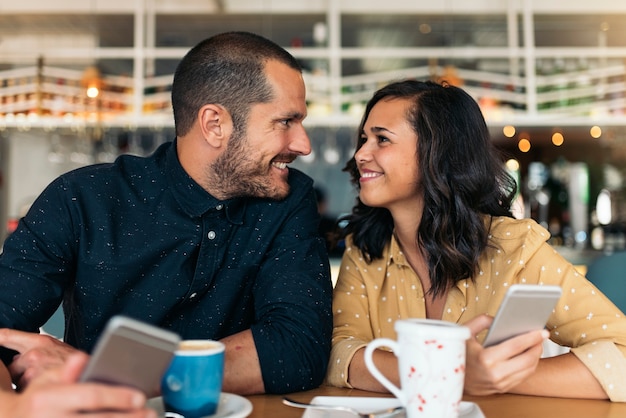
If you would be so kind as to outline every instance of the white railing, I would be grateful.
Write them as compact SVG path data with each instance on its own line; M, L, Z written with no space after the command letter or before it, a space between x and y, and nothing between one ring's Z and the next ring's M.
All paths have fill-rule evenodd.
M336 84L327 75L305 73L310 112L320 125L334 118L354 122L358 121L364 105L376 89L389 82L405 78L426 79L445 79L466 89L482 106L488 122L500 123L504 120L528 119L581 118L621 118L626 112L626 67L622 64L611 65L580 71L561 72L557 74L535 76L536 109L528 109L527 80L523 77L493 72L439 66L435 65L342 77ZM44 125L84 122L115 126L133 126L172 125L170 98L172 75L145 78L142 98L142 110L134 112L133 77L103 75L99 81L100 91L96 98L87 97L83 71L46 66L33 66L0 71L0 127L23 124ZM340 110L333 110L332 102L340 103Z

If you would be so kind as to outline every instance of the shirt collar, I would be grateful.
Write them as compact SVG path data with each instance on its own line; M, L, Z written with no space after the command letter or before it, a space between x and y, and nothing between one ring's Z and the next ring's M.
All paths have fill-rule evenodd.
M389 254L388 265L394 263L400 266L404 266L412 269L407 260L401 248L399 243L394 234L392 234L391 239L389 246ZM457 282L455 288L459 290L464 299L465 299L467 292L468 287L472 287L475 286L471 279L465 279Z
M392 234L389 246L389 257L388 264L395 263L401 266L405 265L410 267L407 262L405 256L402 251L401 247L394 234Z
M166 153L165 168L168 178L169 186L174 197L185 212L192 217L199 217L210 211L216 211L224 210L229 221L234 224L243 224L244 217L246 206L246 198L238 198L221 201L213 196L205 190L191 178L182 166L178 158L177 151L177 141L175 138Z

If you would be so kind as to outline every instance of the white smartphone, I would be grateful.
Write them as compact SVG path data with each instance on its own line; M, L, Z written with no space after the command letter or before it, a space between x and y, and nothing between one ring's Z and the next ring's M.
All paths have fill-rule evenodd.
M161 379L171 361L180 340L178 334L140 321L123 316L116 316L111 318L95 346L89 362L81 375L80 381L88 381L119 385L131 386L144 392L148 398L160 395Z
M523 285L518 284L510 286L496 314L483 343L485 347L497 344L512 337L531 331L543 329L547 321L562 293L561 287L553 285Z

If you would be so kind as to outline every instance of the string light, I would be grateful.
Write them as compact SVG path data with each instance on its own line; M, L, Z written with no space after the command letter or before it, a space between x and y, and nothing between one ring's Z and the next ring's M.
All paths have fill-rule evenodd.
M518 147L520 151L525 153L529 151L531 147L531 144L529 140L525 138L521 138L518 143Z
M564 138L563 134L559 132L555 132L552 136L552 143L556 146L561 146L564 142Z
M89 98L97 98L99 94L99 90L98 88L94 86L89 86L86 92L86 93Z
M596 126L591 127L590 132L590 134L593 138L598 139L602 135L602 131L600 127L596 125Z
M514 126L510 125L507 125L503 127L503 133L506 137L511 138L515 135L516 130Z
M519 170L520 168L520 164L518 160L514 159L510 159L506 161L506 168L510 171L515 172Z

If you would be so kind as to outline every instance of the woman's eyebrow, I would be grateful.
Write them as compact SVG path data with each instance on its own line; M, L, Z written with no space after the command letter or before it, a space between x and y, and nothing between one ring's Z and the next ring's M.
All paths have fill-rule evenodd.
M394 132L388 129L383 127L374 126L370 128L370 130L372 133L376 133L387 132L391 134L396 134Z

